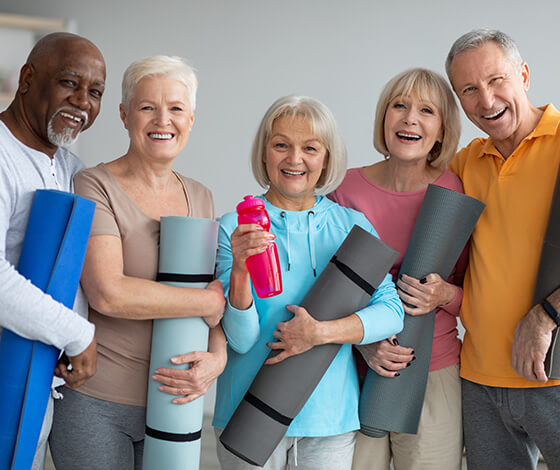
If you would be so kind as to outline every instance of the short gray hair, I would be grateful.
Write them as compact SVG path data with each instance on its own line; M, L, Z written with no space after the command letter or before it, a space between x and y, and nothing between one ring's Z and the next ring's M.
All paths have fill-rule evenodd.
M463 35L456 40L449 51L445 64L446 73L451 83L451 77L450 70L453 59L459 54L466 51L478 48L486 43L491 41L496 43L502 50L505 56L516 69L520 67L523 62L520 52L517 45L511 37L501 31L483 28L471 31Z
M253 143L251 158L252 170L256 180L263 188L269 188L270 182L263 159L265 155L267 145L270 139L274 122L281 117L288 116L294 118L302 115L310 124L313 132L317 138L327 149L326 159L327 159L326 167L323 171L316 187L316 194L326 194L334 191L342 181L346 172L347 160L347 151L334 117L329 109L321 102L311 97L290 95L278 99L269 107L261 121Z
M444 78L436 72L421 68L414 68L405 71L392 78L384 87L378 100L374 124L374 148L388 159L390 153L386 143L384 127L387 110L392 100L398 96L409 96L414 95L420 99L432 102L438 108L442 122L442 140L441 144L436 143L428 155L428 162L432 167L446 168L455 155L460 137L461 126L458 108L452 91Z
M185 85L187 89L191 112L194 112L196 105L196 95L198 84L197 78L193 69L185 60L180 57L174 56L157 55L148 57L135 61L128 67L124 73L122 83L122 95L121 104L127 110L131 99L135 85L144 77L163 76L177 80Z

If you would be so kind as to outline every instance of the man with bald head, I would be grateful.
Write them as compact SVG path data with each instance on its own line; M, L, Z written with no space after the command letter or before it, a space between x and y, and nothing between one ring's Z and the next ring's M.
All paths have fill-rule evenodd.
M16 271L34 192L38 189L56 189L71 192L73 175L85 166L66 147L74 142L80 133L91 126L99 112L105 81L105 63L102 55L95 45L86 39L70 33L52 33L38 41L21 69L18 87L14 100L4 112L0 113L0 306L0 328L7 328L23 337L53 345L65 351L72 368L68 369L62 361L55 372L71 386L79 386L96 372L96 345L93 325L81 316L53 299L31 284ZM50 401L32 469L43 469L47 438L52 420L52 400ZM80 290L74 307L82 316L87 316L87 303Z
M560 469L560 380L547 380L543 362L551 342L551 333L560 322L560 290L553 291L541 304L533 305L533 292L560 159L560 114L552 104L537 108L529 101L529 68L512 39L502 32L493 30L476 30L462 36L452 46L446 62L447 74L467 117L489 137L476 139L458 153L450 167L463 181L465 193L484 201L486 207L473 233L468 270L465 277L461 318L466 330L461 355L464 432L468 469L535 469L539 449L550 469Z

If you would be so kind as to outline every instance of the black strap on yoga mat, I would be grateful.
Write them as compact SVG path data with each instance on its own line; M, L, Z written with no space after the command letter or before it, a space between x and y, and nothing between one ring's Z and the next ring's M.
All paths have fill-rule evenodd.
M339 260L338 260L336 255L333 255L330 261L331 263L335 264L340 271L353 282L371 296L374 292L375 288L369 283L348 266Z
M145 430L146 435L156 439L168 441L173 442L190 442L195 441L201 438L201 434L202 430L196 432L183 434L166 432L154 429L146 425Z
M213 274L189 274L167 273L158 273L156 277L156 281L161 282L170 282L193 283L208 283L212 281L214 277Z
M286 416L280 413L249 392L247 392L244 398L245 400L265 414L274 420L286 426L290 425L293 419Z

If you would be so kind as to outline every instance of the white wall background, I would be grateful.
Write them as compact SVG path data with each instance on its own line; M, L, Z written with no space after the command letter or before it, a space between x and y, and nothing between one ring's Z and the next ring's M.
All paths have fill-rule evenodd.
M402 0L393 2L378 0L197 0L0 0L0 12L76 20L77 31L97 44L105 56L108 71L107 84L101 112L94 126L79 139L79 156L89 165L114 159L126 151L128 138L119 119L120 81L125 68L135 59L154 54L181 55L197 68L200 83L195 125L186 149L176 162L177 170L206 184L213 191L218 215L232 210L243 195L260 191L250 173L248 158L253 137L260 119L269 105L278 97L293 93L314 96L329 106L336 116L348 146L350 167L364 165L380 158L372 146L372 121L377 98L383 85L394 75L409 67L422 66L444 73L444 61L450 45L458 36L474 28L489 27L503 30L514 38L531 69L532 86L529 94L535 105L552 102L560 106L560 27L560 2L556 0L535 0L529 3L519 0L471 0L467 2L448 0ZM464 118L461 144L465 144L481 133ZM212 410L212 399L206 401L206 411ZM11 48L12 44L0 43L0 48Z
M535 104L560 103L560 58L557 52L560 41L560 3L556 0L537 0L530 3L519 0L472 0L464 3L451 0L414 1L348 0L344 1L324 0L162 0L0 0L0 12L75 19L79 33L96 43L105 56L108 69L107 89L98 121L79 140L79 155L89 165L111 160L125 153L128 140L118 116L121 77L128 64L137 58L160 53L186 57L197 68L200 84L195 124L187 148L175 163L178 170L208 185L214 192L218 215L231 210L243 195L260 191L250 173L248 159L251 143L259 121L267 107L278 97L293 93L315 96L329 106L337 118L348 146L351 166L363 165L380 158L372 146L372 121L377 97L384 83L396 73L413 66L424 66L443 73L444 60L451 43L461 34L476 27L493 27L511 33L532 70L531 98ZM465 120L462 144L480 133Z

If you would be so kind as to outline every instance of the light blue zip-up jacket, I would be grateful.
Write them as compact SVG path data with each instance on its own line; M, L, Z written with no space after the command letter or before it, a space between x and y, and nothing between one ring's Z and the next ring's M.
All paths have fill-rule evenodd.
M316 203L311 209L303 211L288 211L277 208L265 200L265 206L271 220L271 232L275 234L282 274L283 293L274 297L259 300L253 289L253 304L248 310L240 311L227 304L222 323L228 342L228 360L226 368L218 380L216 403L213 426L224 428L270 352L266 343L274 340L273 333L279 321L287 321L293 316L285 307L290 303L298 306L354 225L358 225L367 231L377 236L376 231L362 213L344 208L324 197L317 197ZM359 429L358 408L359 390L358 379L351 345L343 345L307 402L288 428L286 436L331 436ZM375 291L367 307L356 313L362 321L364 331L363 344L379 341L402 331L404 311L391 278L389 274ZM237 226L237 213L228 213L221 218L218 242L217 277L222 283L227 297L232 260L230 235Z

